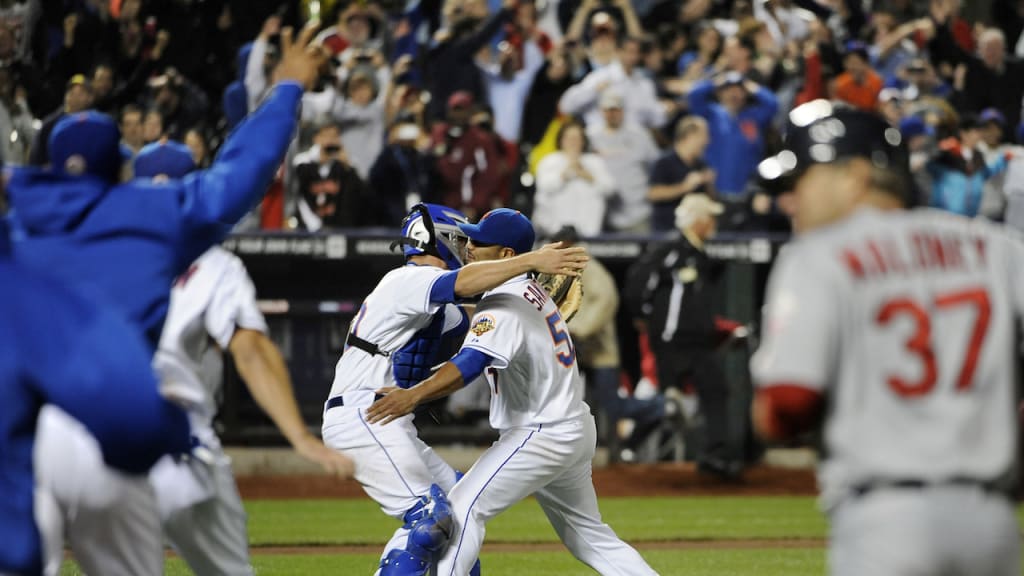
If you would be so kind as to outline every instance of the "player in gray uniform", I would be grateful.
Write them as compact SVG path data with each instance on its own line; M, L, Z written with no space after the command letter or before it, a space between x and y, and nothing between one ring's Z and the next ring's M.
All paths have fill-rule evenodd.
M254 398L299 453L335 475L351 476L353 465L347 457L322 445L306 428L295 401L288 371L281 354L268 336L266 322L255 301L255 289L241 260L221 247L213 247L195 261L177 281L171 291L170 306L153 364L161 375L162 393L188 402L193 435L202 446L204 458L179 461L168 457L161 460L150 473L165 534L177 551L197 574L242 575L253 574L249 559L245 514L228 459L212 426L223 378L223 354L229 351L241 376ZM194 168L189 148L178 142L159 142L143 148L133 162L136 178L152 178L154 183L183 177Z
M1024 302L1024 245L996 226L929 209L904 210L915 198L901 134L875 115L816 101L793 110L785 150L760 165L765 178L795 177L792 215L797 238L782 250L772 271L764 314L762 345L750 363L758 389L754 410L755 426L768 439L786 438L812 429L823 419L825 455L818 472L822 501L831 523L829 555L831 574L838 576L1007 576L1020 574L1020 536L1010 496L1016 470L1019 339Z

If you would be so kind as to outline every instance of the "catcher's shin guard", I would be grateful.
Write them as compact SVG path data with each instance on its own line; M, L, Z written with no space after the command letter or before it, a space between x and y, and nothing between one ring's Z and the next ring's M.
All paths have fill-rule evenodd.
M430 487L430 497L422 497L419 503L408 511L404 515L405 527L409 532L406 548L392 550L381 562L381 576L426 576L444 552L450 540L453 527L450 504L444 491L435 484Z

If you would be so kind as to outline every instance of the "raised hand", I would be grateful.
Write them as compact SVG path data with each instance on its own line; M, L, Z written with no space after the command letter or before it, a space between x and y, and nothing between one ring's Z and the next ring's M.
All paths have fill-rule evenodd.
M305 89L310 89L315 83L319 75L320 68L325 59L323 51L310 46L311 42L319 27L319 21L311 20L302 30L297 41L293 41L293 30L285 27L281 32L281 59L274 72L274 82L296 81L303 85Z
M540 273L557 274L562 274L574 277L580 276L590 258L583 246L565 247L564 243L558 242L545 245L541 249L528 253L532 261L533 270Z

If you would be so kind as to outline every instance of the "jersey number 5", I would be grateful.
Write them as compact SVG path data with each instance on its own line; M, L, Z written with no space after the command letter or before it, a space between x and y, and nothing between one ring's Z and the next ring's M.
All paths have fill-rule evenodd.
M888 376L888 386L902 397L916 397L928 394L935 386L938 374L931 334L931 319L925 309L918 303L908 298L897 298L889 301L880 308L875 321L884 327L900 316L907 316L915 322L915 331L905 344L906 350L919 358L922 364L923 374L918 382L910 382L898 376ZM967 305L975 310L974 324L962 366L957 379L956 391L965 391L971 388L979 356L991 317L991 303L987 292L983 289L969 289L938 295L933 303L938 312Z
M561 364L567 367L571 367L574 363L576 357L574 348L567 331L565 323L558 312L556 310L546 317L550 332L556 347L556 357ZM566 350L561 349L564 343Z

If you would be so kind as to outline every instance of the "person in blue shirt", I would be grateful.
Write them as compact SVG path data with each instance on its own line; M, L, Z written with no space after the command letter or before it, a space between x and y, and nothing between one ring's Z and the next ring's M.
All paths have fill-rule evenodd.
M260 201L280 164L295 131L303 90L314 83L323 57L316 51L306 51L316 29L310 25L294 43L290 31L282 32L282 56L275 73L276 86L261 105L233 131L210 169L162 182L140 179L118 184L122 163L117 126L111 118L94 112L72 114L58 123L49 139L51 169L16 169L8 184L17 230L13 247L15 260L24 266L47 273L85 297L119 311L148 343L150 358L158 343L169 304L169 290L175 278L209 247L223 240L237 222ZM40 423L40 437L62 437L62 442L41 442L37 461L40 491L56 502L69 524L67 530L76 558L88 574L150 574L162 571L163 543L155 497L146 479L122 479L104 467L91 440L72 419L49 409ZM68 474L61 466L74 460L76 483L99 487L117 496L86 507L81 501L96 496L64 484ZM155 390L151 382L139 380L137 386Z
M56 405L83 423L100 445L105 463L128 473L143 474L164 454L188 453L190 446L189 424L184 412L158 395L156 381L149 364L150 354L140 336L120 316L72 293L55 282L10 261L7 221L0 216L0 345L0 432L0 458L4 472L0 477L0 574L37 575L43 572L43 540L35 521L34 499L33 450L37 417L44 402Z
M688 96L689 112L706 118L710 133L710 142L706 156L708 163L717 173L716 190L723 199L734 198L744 193L746 187L763 155L764 135L778 109L778 101L772 92L748 79L738 72L729 72L716 81L706 80L696 83Z
M283 56L276 72L277 84L264 103L231 133L212 166L179 180L157 183L140 179L118 184L122 161L117 124L110 117L94 112L73 113L58 123L50 137L49 146L52 169L26 168L15 170L7 187L23 239L14 243L15 259L34 269L47 271L68 285L88 291L93 296L118 305L156 347L169 301L169 288L174 278L211 246L223 240L238 221L261 200L285 154L298 123L298 110L304 88L313 85L320 56L303 53L308 33Z

